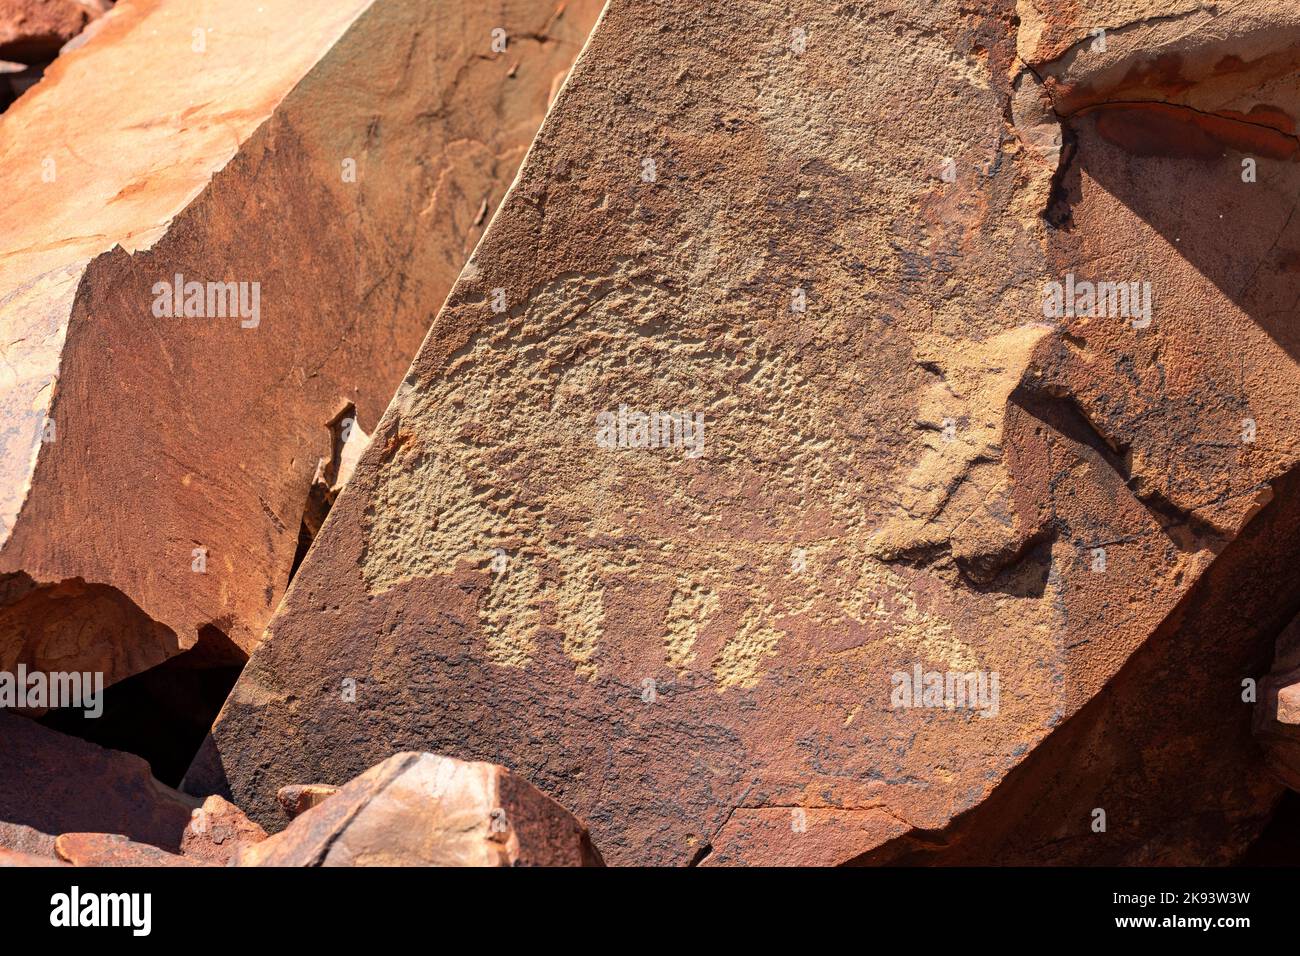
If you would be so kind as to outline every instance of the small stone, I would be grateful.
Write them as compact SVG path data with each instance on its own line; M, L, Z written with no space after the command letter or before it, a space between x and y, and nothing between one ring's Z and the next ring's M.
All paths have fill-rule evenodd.
M277 793L277 799L287 815L291 818L295 818L323 802L326 799L339 791L339 787L320 784L308 784L306 785L289 785L280 788Z
M181 854L186 857L221 865L228 865L242 846L259 842L268 838L265 830L251 820L237 807L218 795L208 796L201 807L195 809L181 839Z

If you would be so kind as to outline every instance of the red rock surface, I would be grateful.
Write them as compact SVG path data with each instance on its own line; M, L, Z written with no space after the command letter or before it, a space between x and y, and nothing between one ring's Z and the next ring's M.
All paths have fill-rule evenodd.
M429 754L401 753L383 761L295 819L286 829L267 840L241 849L236 866L596 866L602 864L583 825L559 805L500 766L458 761Z
M279 825L269 793L294 779L345 780L397 745L509 765L586 820L611 863L845 863L947 831L1023 781L1104 801L1046 803L1033 825L1034 847L992 822L982 862L1007 854L1117 862L1229 861L1254 839L1282 791L1263 771L1240 686L1267 668L1266 648L1288 610L1251 592L1253 567L1294 595L1283 543L1296 516L1289 476L1300 458L1289 230L1298 174L1267 129L1245 138L1230 114L1252 115L1271 130L1300 113L1295 81L1260 22L1289 23L1285 9L1248 0L1180 19L1137 8L1095 61L1080 48L1101 9L1017 16L1010 3L860 11L803 3L776 10L613 2L543 128L513 190L469 263L186 782L229 793L267 827ZM599 414L621 408L699 411L706 423L703 448L602 449ZM897 707L895 674L998 675L996 708ZM1045 314L1045 293L1078 281L1149 282L1152 314ZM1180 54L1179 100L1129 117L1130 78L1163 71ZM1241 627L1231 599L1245 591L1257 616ZM1242 179L1244 149L1258 162L1258 182ZM1111 826L1094 831L1094 811L1110 806ZM1238 57L1251 69L1205 69ZM1168 665L1185 683L1158 681Z
M180 855L197 860L222 865L230 865L244 846L261 842L268 835L261 827L249 820L241 810L215 794L207 798L200 807L194 810L189 825L185 828L180 844Z
M76 867L184 867L207 866L212 864L166 852L154 846L134 842L121 835L100 833L68 833L57 838L55 846L58 858Z
M229 0L197 15L187 2L122 3L106 18L94 41L59 58L41 83L0 119L0 325L5 343L0 388L0 669L103 670L110 684L191 647L206 627L221 631L246 652L255 646L290 577L314 474L333 449L332 421L352 407L361 430L372 428L536 131L557 78L564 75L600 9L600 3L511 0L490 7L397 0ZM201 289L190 303L206 317L167 316L168 296L156 290L178 276ZM502 54L492 52L494 28L517 37ZM237 315L227 295L243 294Z
M1278 861L1300 784L1300 326L1300 9L1281 0L961 0L707 5L689 0L496 0L490 2L232 0L199 12L180 1L0 2L0 110L0 189L0 668L103 670L115 686L110 718L85 735L127 744L177 776L235 671L250 657L179 793L158 783L142 760L0 713L0 866L73 866L1208 865ZM256 314L177 317L168 280L198 280L197 312L212 304L202 283L256 283Z
M200 802L165 786L152 777L147 763L134 755L109 750L41 727L32 720L0 712L0 820L54 836L70 832L110 832L172 851L179 849L182 834ZM10 843L0 830L0 845L23 850L21 845Z

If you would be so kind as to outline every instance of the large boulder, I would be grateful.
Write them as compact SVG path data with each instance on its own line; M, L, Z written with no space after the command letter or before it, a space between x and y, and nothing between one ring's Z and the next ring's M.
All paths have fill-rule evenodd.
M1186 842L1190 826L1216 836L1210 859L1226 862L1253 838L1281 794L1252 744L1242 681L1261 676L1280 613L1241 626L1232 600L1297 585L1285 557L1300 508L1292 473L1300 457L1293 304L1297 170L1277 133L1300 111L1296 75L1260 23L1289 33L1294 16L1282 4L1247 0L1129 23L1103 2L1044 27L1020 4L718 6L613 0L491 227L464 272L186 780L193 793L228 792L268 829L284 825L271 793L296 780L345 781L397 746L508 765L585 819L610 863L841 863L915 848L1012 792L1112 794L1124 807L1051 800L1039 807L1024 858L1064 840L1078 861L1169 862L1206 846ZM1133 108L1133 77L1170 80L1178 106ZM980 851L989 863L1018 837L1002 829ZM1114 27L1092 60L1092 27ZM1237 745L1202 763L1227 730Z
M1295 296L1266 229L1228 230L1217 215L1287 219L1273 194L1296 175L1285 157L1259 153L1260 183L1242 178L1242 139L1222 138L1215 156L1174 133L1158 152L1097 127L1104 110L1069 118L1054 110L1048 63L1016 59L1031 26L1009 3L866 10L814 4L720 10L672 0L646 5L614 0L543 128L511 194L464 272L186 782L195 792L228 791L267 827L282 825L268 794L297 779L346 780L394 744L504 763L580 814L610 862L844 862L947 826L979 805L1096 700L1133 716L1128 736L1078 734L1084 754L1054 749L1048 778L1114 749L1144 766L1125 804L1149 826L1098 827L1097 806L1052 805L1052 828L1111 861L1161 861L1177 853L1186 828L1167 826L1166 778L1195 757L1158 748L1162 724L1131 704L1159 673L1173 613L1262 509L1282 528L1295 516L1295 496L1268 504L1300 453L1300 428L1290 411L1300 381L1280 307ZM1204 726L1230 726L1240 746L1179 795L1229 859L1251 839L1282 791L1261 773L1239 687L1272 635L1251 631L1191 701L1166 682L1164 701L1197 712L1185 744L1211 748ZM1247 84L1203 94L1225 112L1246 112L1250 88L1295 112L1291 77L1273 59ZM1244 4L1224 3L1225 31L1170 31L1168 43L1256 51ZM1104 81L1155 68L1162 47L1127 46L1123 30L1111 39ZM1214 198L1212 222L1151 207L1188 180ZM1087 76L1088 18L1080 12L1070 60ZM1240 583L1231 576L1205 585L1216 596Z
M1275 498L1216 559L1170 615L1124 665L1109 685L1071 718L1061 723L976 807L939 831L913 831L854 860L861 864L990 865L1223 865L1239 861L1243 848L1253 845L1282 795L1281 785L1262 760L1250 726L1268 717L1267 679L1274 635L1286 625L1300 591L1300 563L1293 558L1293 542L1300 538L1300 474L1294 471L1274 484ZM1273 736L1259 737L1267 751Z
M31 720L0 711L0 822L0 847L27 852L48 852L50 838L69 832L109 832L171 851L178 851L184 831L200 801L165 786L151 775L148 763L135 755L114 751L45 728Z
M0 669L103 671L109 684L192 647L206 628L222 632L246 653L255 645L289 581L317 474L338 477L346 462L331 462L341 429L372 430L454 279L509 184L550 100L600 10L598 1L509 0L491 5L395 0L231 0L197 11L185 0L122 4L103 20L96 40L59 58L41 83L0 119L0 294Z

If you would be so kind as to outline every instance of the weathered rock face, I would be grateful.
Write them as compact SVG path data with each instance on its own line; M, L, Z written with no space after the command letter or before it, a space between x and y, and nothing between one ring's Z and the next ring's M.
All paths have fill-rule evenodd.
M561 806L503 768L483 763L469 763L430 754L402 753L385 760L296 818L282 833L239 851L235 866L588 866L602 864L584 826Z
M1256 695L1247 681L1269 670L1270 639L1294 612L1300 577L1292 543L1300 536L1300 475L1294 472L1274 484L1276 497L1217 558L1176 609L1132 657L1106 689L1051 733L983 802L940 832L915 833L895 840L854 861L873 865L1219 865L1233 862L1260 831L1261 817L1271 812L1282 790L1262 762L1249 723L1267 713L1262 680Z
M1159 276L1157 284L1180 333L1125 350L1094 328L1079 335L1077 354L1056 368L1103 356L1088 384L1071 390L1085 396L1086 415L1105 443L1119 451L1143 500L1221 535L1272 495L1271 513L1241 540L1250 544L1218 558L1211 584L1179 623L1178 642L1203 649L1195 672L1186 650L1153 652L1176 665L1158 685L1144 688L1145 717L1183 748L1160 763L1147 753L1145 775L1161 765L1169 794L1159 818L1175 863L1226 862L1256 816L1212 813L1218 798L1187 777L1191 768L1230 795L1253 789L1255 801L1223 800L1231 806L1255 808L1276 790L1245 737L1244 691L1231 696L1216 689L1267 673L1272 639L1300 608L1300 585L1287 542L1300 532L1295 479L1273 480L1294 467L1297 438L1294 378L1300 339L1293 317L1300 232L1291 223L1300 179L1295 119L1300 113L1300 14L1293 5L1256 1L1216 6L1135 4L1126 17L1110 17L1095 3L1063 14L1047 11L1022 33L1021 55L1032 63L1068 133L1072 152L1058 178L1058 208L1074 227L1053 243L1054 262L1097 272L1123 248L1131 273ZM1283 634L1271 677L1260 681L1253 723L1284 777L1287 729L1277 724L1277 692L1300 659L1288 655ZM1063 37L1088 35L1081 25L1113 26L1104 36L1067 43ZM1176 699L1191 689L1202 703L1189 715ZM1118 375L1133 380L1128 397L1114 386ZM1116 734L1108 716L1090 732ZM1220 826L1239 831L1215 846Z
M371 431L462 264L512 178L557 83L575 57L601 7L597 1L505 0L486 5L395 0L350 0L305 6L295 0L230 0L198 16L189 3L123 3L105 18L94 41L58 59L41 84L0 119L0 326L5 340L0 389L0 669L103 670L110 683L186 650L206 627L220 630L246 651L253 648L287 584L313 477L335 443L330 424L350 406L362 431Z
M151 776L147 763L134 755L113 751L46 729L31 720L0 712L0 822L0 847L34 853L49 849L48 839L69 832L111 832L168 850L178 850L183 832L199 802L161 784Z
M194 793L226 788L268 828L280 824L268 794L292 780L343 781L396 745L502 762L587 819L609 862L839 863L936 829L1024 782L1068 788L1072 767L1089 767L1087 792L1123 798L1127 823L1098 832L1092 806L1048 805L1033 831L1076 842L1075 858L1158 863L1183 851L1168 794L1204 809L1197 826L1223 836L1221 858L1242 849L1280 794L1251 745L1241 680L1261 674L1294 587L1259 624L1235 630L1223 660L1194 610L1233 624L1232 593L1252 567L1274 572L1297 507L1287 478L1300 454L1294 399L1300 384L1286 312L1297 293L1288 260L1292 166L1271 133L1218 132L1210 151L1194 110L1244 115L1279 131L1300 109L1292 78L1254 30L1260 15L1290 22L1275 4L1220 3L1216 20L1113 30L1102 59L1079 52L1090 28L1129 22L1112 4L1044 27L1027 4L836 7L800 2L783 11L614 2L549 117L515 187L463 275L187 780ZM1170 76L1182 104L1145 140L1117 99L1145 76ZM1225 723L1244 745L1193 778L1194 756ZM1169 742L1144 692L1193 714L1176 726L1199 741ZM1265 551L1206 574L1248 526ZM1108 768L1141 769L1122 790L1105 782ZM1160 682L1162 662L1190 676L1185 687ZM1128 732L1112 735L1097 715L1114 714ZM1015 838L984 845L984 863Z

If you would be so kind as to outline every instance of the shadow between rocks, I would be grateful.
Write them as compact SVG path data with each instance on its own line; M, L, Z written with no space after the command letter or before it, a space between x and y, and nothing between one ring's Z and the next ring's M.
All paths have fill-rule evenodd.
M1284 788L1269 770L1251 732L1251 704L1243 702L1243 679L1259 679L1269 671L1276 636L1300 609L1300 563L1293 552L1300 537L1300 469L1274 483L1275 499L1229 544L1164 623L1128 661L1099 695L1050 734L983 802L940 831L914 831L852 861L856 865L1220 865L1260 858L1268 849L1257 839L1282 799ZM1105 811L1106 832L1093 830L1097 809Z

